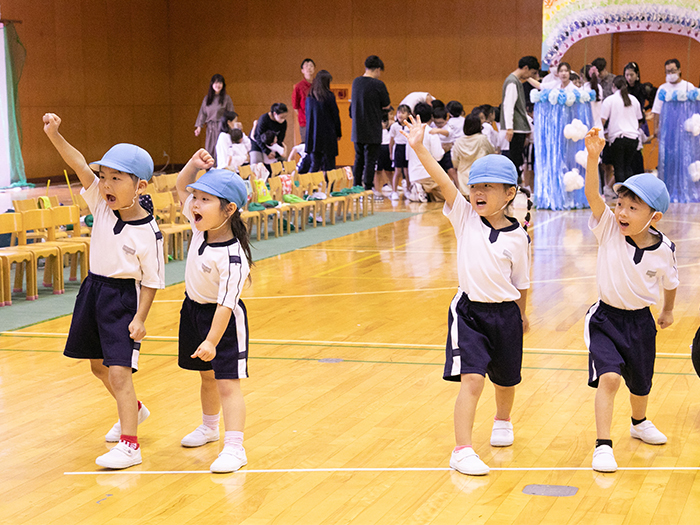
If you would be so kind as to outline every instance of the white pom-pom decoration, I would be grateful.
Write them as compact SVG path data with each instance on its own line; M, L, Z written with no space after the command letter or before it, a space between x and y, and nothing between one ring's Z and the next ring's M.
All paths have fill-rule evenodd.
M696 162L691 163L688 168L688 171L691 178L693 182L698 182L700 179L700 161L696 161Z
M558 89L552 89L549 94L548 98L549 102L553 105L557 104L558 99L559 91Z
M587 161L588 157L587 152L586 150L581 150L577 152L575 156L575 160L577 164L583 167L587 167Z
M677 100L680 101L687 101L688 97L687 91L679 91L681 90L677 91Z
M571 123L566 125L564 128L564 134L565 138L572 140L575 142L577 142L585 138L585 137L588 132L588 128L583 122L578 119L574 119Z
M576 98L575 94L571 91L568 91L566 95L566 105L570 107L571 106L576 102Z
M570 192L580 189L584 187L584 179L577 168L574 169L564 174L563 180L564 184L565 191Z
M586 103L591 101L590 95L586 90L582 90L580 97L581 102L582 102Z
M700 114L695 113L688 119L684 122L684 127L686 131L693 134L694 137L700 135Z

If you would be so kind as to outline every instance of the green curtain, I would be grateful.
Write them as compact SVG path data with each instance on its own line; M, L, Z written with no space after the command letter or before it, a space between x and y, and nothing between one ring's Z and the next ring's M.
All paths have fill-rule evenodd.
M12 186L27 185L24 164L21 151L22 139L22 134L20 112L18 97L18 87L26 56L26 50L20 41L13 23L6 23L4 27L6 74L7 80L7 98L9 129L11 175Z

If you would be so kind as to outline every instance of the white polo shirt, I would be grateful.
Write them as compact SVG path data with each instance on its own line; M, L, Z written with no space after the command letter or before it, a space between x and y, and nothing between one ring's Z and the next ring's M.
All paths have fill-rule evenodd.
M451 127L452 132L452 136L454 141L463 136L465 136L463 130L465 118L466 117L460 116L458 117L452 117L448 120L447 125Z
M631 105L626 107L623 100L621 93L617 91L603 101L601 106L600 117L608 122L608 127L607 131L609 143L621 137L637 140L639 136L639 122L643 117L640 104L636 97L629 95Z
M81 192L93 216L94 221L92 227L90 253L90 272L106 277L122 279L132 279L144 286L156 289L165 288L164 278L163 237L152 214L142 219L130 221L122 221L117 211L111 210L100 194L96 177L94 183L87 189L82 188Z
M417 155L411 146L407 143L406 150L406 156L408 163L409 180L411 183L425 179L431 178L427 171L423 166ZM430 134L426 128L424 135L423 144L437 161L441 160L444 154L440 139L437 135Z
M235 238L225 242L207 244L205 234L196 229L191 209L193 198L191 194L186 200L183 206L182 213L189 220L192 227L192 238L188 252L185 274L186 293L191 300L201 304L220 304L233 310L235 314L243 287L249 272L249 264L245 254L239 242Z
M651 110L653 114L660 114L664 102L659 99L658 94L662 89L666 91L666 99L669 100L671 95L674 91L689 91L695 88L694 87L693 84L689 82L684 80L680 80L677 84L672 84L667 82L663 84L658 88L656 96Z
M390 138L393 139L395 146L400 144L407 145L407 139L401 132L401 130L408 132L407 128L398 122L393 122L389 130Z
M518 300L521 296L520 290L530 288L530 257L529 236L516 220L511 218L512 225L503 229L497 230L480 217L463 195L458 193L451 209L446 203L442 211L450 221L454 229L457 241L459 288L468 295L469 299L476 302L496 303Z
M623 235L620 231L613 211L606 207L601 218L597 223L592 215L589 221L589 227L596 237L599 244L597 263L597 280L599 296L602 301L618 309L631 310L641 309L656 303L660 294L659 284L668 291L677 288L679 284L674 244L660 232L653 228L649 230L659 238L659 242L645 249L639 249L630 238Z

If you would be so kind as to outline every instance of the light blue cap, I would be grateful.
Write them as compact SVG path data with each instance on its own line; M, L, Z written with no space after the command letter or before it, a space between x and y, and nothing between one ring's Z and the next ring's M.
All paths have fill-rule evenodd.
M204 192L227 200L236 204L238 209L242 209L247 202L247 191L244 183L240 176L229 170L223 169L212 169L204 174L194 183L187 186L187 190L191 192L196 189Z
M134 175L143 180L150 181L153 175L154 169L154 164L152 158L144 149L132 144L121 143L114 146L107 152L106 152L101 160L91 163L90 166L93 170L99 170L98 166L103 166Z
M644 173L629 177L626 181L613 185L614 191L619 191L619 188L624 187L630 190L653 209L662 213L666 212L670 203L670 198L669 193L663 181L659 179L651 173Z
M478 159L472 164L469 174L469 185L484 183L498 183L512 185L517 185L518 175L517 170L513 162L507 156L495 154L490 154Z

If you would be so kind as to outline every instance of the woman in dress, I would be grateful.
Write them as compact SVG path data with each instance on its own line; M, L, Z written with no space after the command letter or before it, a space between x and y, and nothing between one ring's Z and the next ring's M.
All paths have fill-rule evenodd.
M226 92L226 85L224 77L219 74L215 74L211 79L209 90L203 100L196 120L194 135L199 136L201 132L201 128L206 125L206 133L205 148L212 156L216 161L216 146L218 137L221 130L221 121L224 111L234 111L233 103L230 97Z

